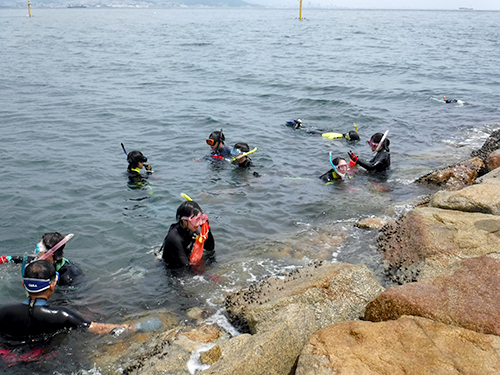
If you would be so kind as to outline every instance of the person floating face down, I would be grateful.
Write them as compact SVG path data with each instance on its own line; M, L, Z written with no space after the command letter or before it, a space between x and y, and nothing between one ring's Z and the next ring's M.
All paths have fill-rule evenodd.
M336 167L330 170L319 177L322 180L327 184L331 184L335 181L339 181L343 179L349 178L348 173L350 169L348 164L346 160L342 158L338 157L332 160L332 164Z
M128 329L132 331L139 330L136 326L129 324L118 325L92 322L82 317L68 308L61 306L49 306L48 300L54 292L59 276L53 264L46 260L36 260L27 265L23 277L23 285L30 296L22 303L0 307L0 337L13 345L18 345L29 343L44 342L57 334L70 329L77 329L86 330L94 334L109 333L115 329Z
M171 225L168 233L164 240L161 248L162 256L167 268L180 272L197 272L196 266L190 262L190 258L196 238L201 229L202 224L209 221L207 215L203 213L199 205L193 201L186 201L179 206L176 213L177 222ZM213 236L209 228L203 251L203 259L206 266L215 261L215 244Z
M231 158L231 148L224 144L225 138L222 129L219 131L215 131L211 133L206 142L211 148L211 153L212 159L216 160L219 159L223 160L225 158Z
M139 151L135 150L130 152L127 156L127 160L129 164L127 170L129 178L129 183L139 184L145 182L145 177L141 174L141 170L144 166L148 175L153 173L152 165L145 165L148 159Z
M76 286L83 280L83 272L76 264L71 262L64 257L64 252L65 244L63 244L51 255L46 259L54 265L59 274L58 285L61 286ZM34 255L26 256L26 260L24 256L0 256L0 263L12 263L21 264L24 262L30 263L45 253L49 251L66 238L60 232L48 232L50 233L45 233L40 241L36 246Z
M359 158L351 151L348 152L349 157L354 163L362 167L370 172L383 172L389 169L391 161L390 160L390 149L389 151L390 140L385 137L383 133L375 133L368 142L371 148L372 152L376 153L374 157L369 161Z

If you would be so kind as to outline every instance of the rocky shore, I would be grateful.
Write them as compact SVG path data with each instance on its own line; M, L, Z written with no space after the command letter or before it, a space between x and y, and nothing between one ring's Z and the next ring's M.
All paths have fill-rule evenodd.
M500 131L495 131L481 149L473 152L472 159L423 177L416 182L434 184L444 189L425 199L401 217L384 225L380 230L378 245L383 258L387 283L385 289L365 266L339 263L319 262L286 275L255 283L226 297L225 313L242 334L237 335L206 319L202 311L193 310L189 313L199 323L189 326L171 320L164 330L144 337L132 344L108 347L102 358L96 358L97 365L103 374L169 374L176 375L201 374L275 375L381 374L500 374L500 167ZM377 225L372 220L359 226L370 229Z

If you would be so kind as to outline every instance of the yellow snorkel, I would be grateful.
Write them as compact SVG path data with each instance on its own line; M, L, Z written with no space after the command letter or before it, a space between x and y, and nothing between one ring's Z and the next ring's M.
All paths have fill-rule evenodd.
M237 155L232 158L233 161L235 161L243 157L245 157L255 152L256 150L257 152L257 148L256 146L253 150L243 153Z

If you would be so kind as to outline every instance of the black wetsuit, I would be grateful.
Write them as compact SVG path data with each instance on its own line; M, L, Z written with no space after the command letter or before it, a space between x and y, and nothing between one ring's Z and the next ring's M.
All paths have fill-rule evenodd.
M65 307L59 306L48 306L46 299L37 299L34 307L29 307L29 298L21 304L4 306L0 308L0 336L11 343L16 343L33 342L45 340L48 335L52 335L62 330L77 328L88 328L92 323Z
M330 183L336 181L340 181L341 179L334 170L333 168L327 172L319 177L320 179L326 183Z
M171 225L169 232L165 238L161 250L163 253L162 257L169 269L180 269L191 270L191 266L189 264L189 257L193 248L195 239L198 234L184 228L183 229L180 223L176 223ZM205 264L215 262L215 244L213 236L209 228L207 240L204 242L203 259L205 260Z
M147 181L145 177L140 173L140 169L138 168L131 168L127 169L127 170L129 181L129 183L134 184L140 185L143 183L147 183Z
M83 274L80 268L73 263L69 262L66 258L63 258L63 262L56 264L56 269L59 273L59 280L57 285L64 286L73 286L77 284L81 281Z
M388 149L383 149L377 153L370 161L366 161L358 157L357 164L370 172L379 172L386 171L390 166L390 153Z
M250 158L247 157L245 161L241 163L238 163L238 161L233 162L238 165L239 168L247 168L252 167L254 166Z

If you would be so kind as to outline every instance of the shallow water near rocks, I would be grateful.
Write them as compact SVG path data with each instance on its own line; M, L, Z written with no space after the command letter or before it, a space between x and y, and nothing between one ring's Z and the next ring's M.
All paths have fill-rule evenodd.
M182 318L194 305L213 312L220 311L226 294L255 281L321 260L367 264L383 283L375 241L376 233L352 227L359 218L401 214L415 197L432 192L411 182L432 170L468 158L471 150L480 147L490 132L499 127L498 12L308 10L305 20L298 22L296 10L237 9L33 9L34 18L25 17L26 10L3 9L0 15L0 46L3 58L0 121L2 132L1 152L7 177L0 192L0 255L30 254L45 231L76 234L66 247L65 256L82 267L87 279L77 290L59 289L52 302L70 306L92 320L118 322L128 315L166 309ZM218 263L205 275L173 280L156 255L182 200L181 191L195 199L208 214L216 242ZM350 149L363 158L371 157L366 141L374 133L390 130L392 170L385 183L361 173L345 183L325 186L317 177L329 169L328 152L345 157ZM55 355L41 364L8 367L9 374L26 373L32 365L39 374L92 372L95 352L108 338L73 332L55 347ZM229 146L242 140L259 150L251 156L260 177L236 170L226 161L215 165L203 159L209 152L205 140L212 131L223 129ZM127 151L142 150L155 169L148 189L130 189L124 174L127 163L120 145L123 141ZM346 133L357 123L362 141L352 145L292 130L284 122L299 117L305 125L326 131ZM2 304L15 303L24 298L18 266L2 265L0 272ZM443 96L465 100L465 105L446 104L439 99Z

